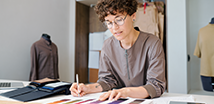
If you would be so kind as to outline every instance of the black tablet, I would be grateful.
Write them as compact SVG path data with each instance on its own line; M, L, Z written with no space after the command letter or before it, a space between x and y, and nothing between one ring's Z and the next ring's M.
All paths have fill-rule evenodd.
M175 101L170 101L170 103L168 104L204 104L206 103L198 102L187 102Z

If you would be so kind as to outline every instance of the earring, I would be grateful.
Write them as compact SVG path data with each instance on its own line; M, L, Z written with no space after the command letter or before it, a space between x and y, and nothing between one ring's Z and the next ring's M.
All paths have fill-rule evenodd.
M133 22L135 22L135 19L133 19Z

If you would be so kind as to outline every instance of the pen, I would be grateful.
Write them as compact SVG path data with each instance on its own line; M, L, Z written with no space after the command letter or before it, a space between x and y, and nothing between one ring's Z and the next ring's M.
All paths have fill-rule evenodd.
M77 87L77 91L78 90L79 82L78 78L78 74L76 74ZM78 93L78 98L80 95L79 94L79 90Z

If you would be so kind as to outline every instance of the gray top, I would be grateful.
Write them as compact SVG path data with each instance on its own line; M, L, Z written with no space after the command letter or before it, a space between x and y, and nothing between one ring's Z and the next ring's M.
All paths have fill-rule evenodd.
M99 80L97 81L102 87L104 92L105 91L110 90L114 88L128 87L132 87L143 86L148 92L151 98L155 97L159 97L165 90L166 83L165 76L165 58L163 48L160 40L155 36L141 31L136 41L131 48L127 49L127 50L122 48L119 41L113 36L108 39L105 41L101 51L100 63L99 70Z

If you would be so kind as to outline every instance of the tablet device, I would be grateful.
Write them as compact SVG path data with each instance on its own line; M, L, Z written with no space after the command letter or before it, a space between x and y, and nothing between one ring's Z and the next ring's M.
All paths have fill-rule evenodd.
M206 104L202 102L188 102L176 101L170 101L170 103L168 104Z

